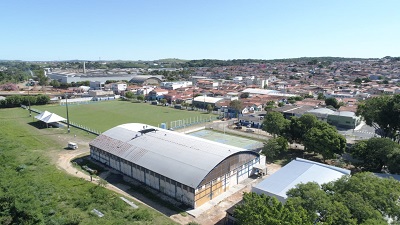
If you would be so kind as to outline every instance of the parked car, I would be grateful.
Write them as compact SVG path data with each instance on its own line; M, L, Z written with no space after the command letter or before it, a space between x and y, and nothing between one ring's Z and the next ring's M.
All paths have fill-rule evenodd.
M78 145L77 144L73 142L69 142L68 144L68 148L70 149L74 149L74 150L78 148Z
M233 128L235 129L242 129L242 126L237 126L235 127Z
M253 133L254 133L254 130L250 128L248 128L247 127L246 132Z

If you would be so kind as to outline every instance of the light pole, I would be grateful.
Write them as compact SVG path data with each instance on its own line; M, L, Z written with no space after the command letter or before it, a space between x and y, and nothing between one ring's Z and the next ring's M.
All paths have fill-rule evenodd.
M205 100L206 95L203 95L204 99L203 97L203 105L204 109L206 109Z
M28 86L28 99L29 113L30 118L31 116L31 111L30 96L30 86Z
M65 95L66 105L67 120L67 125L68 133L70 133L69 119L68 108L68 100L67 102L68 97L66 93Z

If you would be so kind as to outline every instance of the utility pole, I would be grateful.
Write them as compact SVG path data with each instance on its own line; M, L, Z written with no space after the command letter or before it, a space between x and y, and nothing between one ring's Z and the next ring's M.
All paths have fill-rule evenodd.
M67 93L65 93L66 106L67 120L67 125L68 133L70 133L69 116L68 109L68 103L67 99L68 99Z
M195 89L194 91L195 87L194 85L192 88L192 110L194 110L194 93Z
M207 95L203 95L204 99L203 97L203 105L204 109L206 109L205 102L205 96Z
M31 111L30 96L30 85L29 83L28 90L28 99L29 113L29 117L33 116L31 115Z

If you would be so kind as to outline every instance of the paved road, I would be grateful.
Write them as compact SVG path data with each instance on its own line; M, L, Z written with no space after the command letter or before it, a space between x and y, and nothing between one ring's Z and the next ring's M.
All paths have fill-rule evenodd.
M339 133L345 136L348 141L361 140L365 140L373 137L377 137L378 136L375 132L375 128L372 127L367 125L364 123L361 124L355 129L342 130L338 130Z

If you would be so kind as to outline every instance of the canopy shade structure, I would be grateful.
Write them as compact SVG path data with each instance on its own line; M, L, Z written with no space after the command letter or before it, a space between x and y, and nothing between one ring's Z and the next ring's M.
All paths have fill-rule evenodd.
M58 114L52 113L47 116L40 119L42 121L46 123L52 123L54 122L65 121L66 119L62 117L57 115Z
M39 114L40 115L35 116L36 119L41 120L46 117L50 115L51 113L47 111L45 111Z

